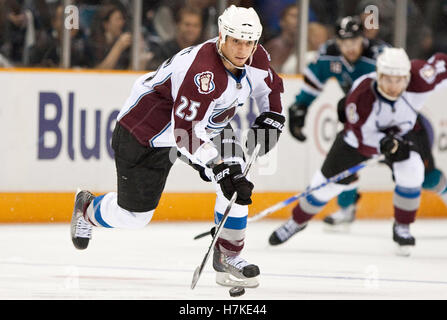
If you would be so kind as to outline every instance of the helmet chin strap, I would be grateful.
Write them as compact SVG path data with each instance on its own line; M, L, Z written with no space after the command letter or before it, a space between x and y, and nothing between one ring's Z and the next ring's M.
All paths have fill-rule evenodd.
M233 67L240 70L244 70L245 68L245 63L243 67L240 67L235 65L223 54L221 50L222 43L219 39L218 41L218 46L217 44L218 50L218 52L221 57L228 63ZM255 49L253 49L253 51L249 58L246 61L251 60L253 54Z

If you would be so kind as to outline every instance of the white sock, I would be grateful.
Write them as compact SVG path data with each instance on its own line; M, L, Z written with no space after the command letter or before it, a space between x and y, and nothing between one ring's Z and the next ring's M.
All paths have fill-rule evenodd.
M104 195L102 199L98 202L93 201L92 204L88 207L87 212L90 220L97 226L109 228L136 229L142 228L148 224L152 218L153 214L155 210L144 212L131 212L120 207L117 202L117 192L112 192Z

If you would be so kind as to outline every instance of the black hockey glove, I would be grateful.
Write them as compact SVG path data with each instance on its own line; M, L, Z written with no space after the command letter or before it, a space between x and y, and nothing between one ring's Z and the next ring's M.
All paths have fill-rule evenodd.
M207 176L205 172L205 168L197 164L192 164L193 167L198 171L200 176L203 181L207 182L211 182L211 179Z
M236 163L221 163L213 168L213 173L214 171L216 181L220 186L223 193L226 198L230 200L235 191L237 193L237 197L235 202L240 205L248 205L252 203L251 196L254 185L249 181L246 178L242 173L241 166Z
M300 141L303 142L308 138L303 134L302 130L305 124L305 120L308 108L307 106L299 104L295 103L290 106L288 110L289 112L289 128L291 135Z
M177 157L184 162L192 167L199 172L199 174L202 180L206 182L211 182L211 179L207 176L205 172L205 168L198 164L193 163L192 161L178 151L177 152Z
M256 144L260 144L261 146L259 153L260 156L267 154L277 143L284 126L285 118L283 115L277 113L271 112L263 112L256 118L254 123L249 132L247 139L247 144L246 144L249 154L252 154Z
M346 101L346 97L340 99L337 104L337 111L338 119L341 123L345 123L347 119L346 117L345 106Z
M398 137L392 135L388 135L381 139L380 144L380 152L385 155L386 159L391 162L397 162L405 160L409 158L410 152L410 142Z

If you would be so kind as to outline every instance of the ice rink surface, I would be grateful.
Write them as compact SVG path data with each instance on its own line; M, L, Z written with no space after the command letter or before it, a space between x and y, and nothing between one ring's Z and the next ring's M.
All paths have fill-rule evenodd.
M447 299L447 220L417 220L411 230L416 239L416 245L410 257L396 256L391 230L392 220L356 221L347 234L325 232L321 221L311 221L308 228L281 246L269 247L267 240L272 231L281 224L281 220L266 220L249 224L243 257L261 268L260 285L257 289L247 289L245 295L239 298L230 298L227 288L215 284L215 275L210 260L195 289L190 289L193 272L200 263L211 241L210 237L194 240L194 236L211 228L211 223L186 222L182 223L152 222L144 229L135 231L104 229L94 229L93 238L88 249L84 251L75 250L70 239L68 224L35 225L0 225L0 300L17 299L35 300L46 299L95 299L205 300L228 300L243 299L247 300L382 299Z

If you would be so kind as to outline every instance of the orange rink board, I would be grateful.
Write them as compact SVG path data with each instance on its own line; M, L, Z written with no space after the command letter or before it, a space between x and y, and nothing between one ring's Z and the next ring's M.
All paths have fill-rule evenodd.
M0 193L0 223L37 223L70 222L73 205L74 193ZM164 193L154 214L153 221L212 221L215 194L209 193ZM392 218L393 214L392 200L393 196L392 192L361 192L362 196L358 204L357 218L362 219L387 219ZM417 218L447 218L447 208L437 194L423 191L422 195L421 204L417 214ZM252 196L253 203L249 208L249 216L259 212L294 195L294 193L270 192L268 193L257 193ZM272 214L264 219L284 219L289 217L294 204L290 205ZM336 201L334 198L315 218L320 219L327 214L336 210Z

